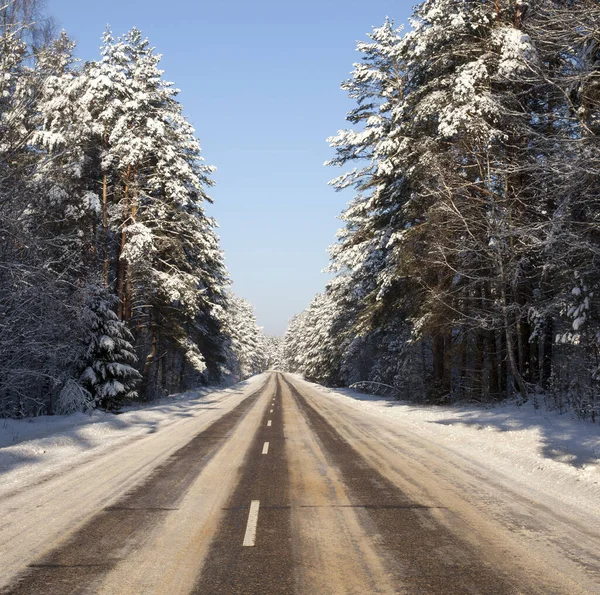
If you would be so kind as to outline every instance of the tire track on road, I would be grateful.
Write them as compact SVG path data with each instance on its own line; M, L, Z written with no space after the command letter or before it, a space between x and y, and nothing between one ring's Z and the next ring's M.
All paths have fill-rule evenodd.
M288 464L285 448L280 377L277 373L273 405L266 410L252 445L246 457L239 483L228 502L200 575L193 591L194 595L222 594L231 595L284 595L294 593L293 582L293 566L291 546L291 520ZM265 442L269 444L268 453L263 454Z
M166 462L160 465L141 483L117 501L94 516L63 543L32 564L9 585L0 591L4 595L52 595L72 593L93 593L101 580L117 563L141 545L152 527L164 521L171 510L175 510L188 489L256 402L267 387L268 381L250 394L237 406L190 440L187 444L172 454Z
M352 505L357 509L366 534L371 538L395 578L399 593L409 593L413 595L481 594L500 593L506 595L524 593L540 593L538 589L515 584L515 579L496 569L470 545L439 523L426 507L412 500L376 469L336 431L334 427L314 408L294 385L284 379L309 425L317 436L331 465L338 469L347 488Z

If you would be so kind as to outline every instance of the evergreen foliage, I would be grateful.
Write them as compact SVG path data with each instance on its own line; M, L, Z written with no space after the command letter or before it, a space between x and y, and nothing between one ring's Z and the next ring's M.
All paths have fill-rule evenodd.
M118 298L102 287L90 287L84 310L84 325L88 332L85 354L85 367L79 379L82 386L87 390L91 397L90 408L99 407L109 410L117 410L122 403L137 396L136 388L142 375L133 367L138 361L131 343L133 338L123 321L119 320L114 310Z
M352 127L329 139L336 152L330 166L357 166L331 182L338 191L351 186L357 193L342 216L345 225L331 251L331 269L335 274L324 295L317 296L305 312L291 321L284 345L284 366L321 382L340 385L367 379L395 385L406 398L491 400L516 395L521 402L542 391L553 406L570 407L579 415L594 419L600 409L597 363L600 333L596 330L600 295L598 286L599 146L599 4L590 0L482 1L426 0L415 8L410 30L405 33L389 20L371 32L369 42L357 44L363 58L342 86L357 105L347 116Z
M270 363L267 343L267 339L258 325L252 307L247 301L229 292L227 296L228 304L227 321L228 335L230 339L227 367L228 372L233 380L238 381L259 373L268 368Z
M194 129L184 117L177 90L163 78L159 57L137 28L116 39L108 29L103 36L100 60L81 64L74 57L75 45L64 32L57 36L35 28L32 21L39 10L34 0L13 0L0 8L0 315L0 417L70 412L93 407L116 409L127 399L152 399L202 383L219 382L260 372L267 364L265 343L250 307L227 293L229 282L214 222L205 212L213 168L204 163Z

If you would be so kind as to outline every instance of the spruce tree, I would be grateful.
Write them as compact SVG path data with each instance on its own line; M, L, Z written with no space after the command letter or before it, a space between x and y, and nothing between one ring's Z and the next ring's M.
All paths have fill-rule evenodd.
M120 321L114 309L118 299L106 289L100 286L90 286L88 290L84 313L85 326L88 331L86 343L85 367L80 377L80 383L90 394L93 401L92 406L116 412L126 401L137 397L136 389L142 377L134 367L137 362L137 357L131 344L132 336L124 322Z

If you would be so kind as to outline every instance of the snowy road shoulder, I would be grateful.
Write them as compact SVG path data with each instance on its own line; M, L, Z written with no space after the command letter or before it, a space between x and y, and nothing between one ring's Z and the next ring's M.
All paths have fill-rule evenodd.
M44 416L19 420L8 419L0 420L0 496L39 481L45 477L61 471L108 450L154 433L172 424L189 419L196 419L224 408L228 400L233 400L249 387L259 385L265 375L260 375L230 387L207 387L168 397L144 407L129 407L118 415L95 411L91 415L82 413L65 416Z
M543 500L549 497L585 514L599 515L597 504L600 500L600 425L573 419L570 415L535 410L531 401L523 406L506 404L490 407L471 405L453 407L441 406L422 406L395 401L388 398L363 394L347 389L328 389L312 383L307 383L327 396L364 415L372 416L427 439L458 457L471 461L514 486L518 484Z

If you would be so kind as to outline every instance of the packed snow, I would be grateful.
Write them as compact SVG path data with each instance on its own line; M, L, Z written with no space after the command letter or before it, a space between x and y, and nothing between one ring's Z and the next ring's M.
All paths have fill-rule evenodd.
M535 493L540 502L549 497L568 506L590 514L590 519L599 516L598 503L600 499L600 425L575 419L571 415L535 409L532 401L520 406L513 402L490 406L469 405L457 406L424 406L398 401L388 397L368 395L349 389L329 389L310 383L315 388L341 404L368 415L397 424L465 459L474 461L508 484Z
M144 407L139 406L126 408L118 415L95 410L90 413L77 413L61 416L43 416L18 420L14 419L0 419L0 494L10 492L71 467L93 456L110 451L116 447L160 430L182 419L201 416L215 409L220 409L230 398L232 404L238 399L242 387L260 382L263 376L259 375L232 388L216 387L207 387L168 397Z
M520 483L556 498L568 505L585 507L596 514L597 504L600 500L600 425L580 421L566 414L536 410L531 401L521 406L512 403L493 406L421 406L397 401L389 398L364 394L348 389L329 389L312 384L328 397L365 414L399 424L460 456L476 461L512 483ZM235 394L234 389L200 389L166 398L151 406L126 409L119 415L95 411L90 414L78 413L65 416L44 416L21 420L7 419L0 421L0 473L2 477L0 492L9 491L74 464L85 458L108 450L119 444L157 431L187 416L197 416L211 406L211 402ZM256 383L263 376L256 376L248 382Z

